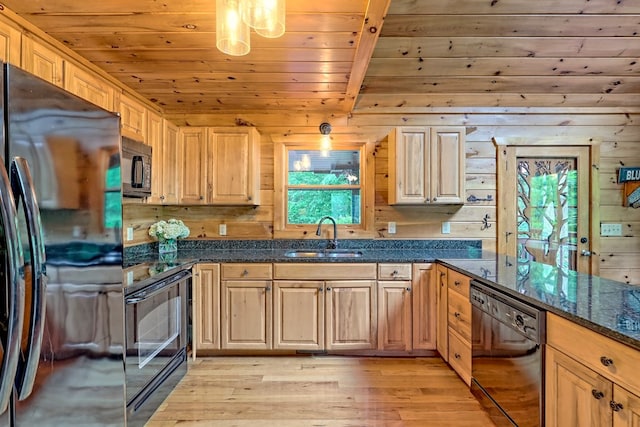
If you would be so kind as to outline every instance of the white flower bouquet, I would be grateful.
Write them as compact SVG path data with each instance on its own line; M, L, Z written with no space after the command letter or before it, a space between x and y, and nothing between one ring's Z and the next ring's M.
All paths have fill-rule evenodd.
M175 219L170 219L166 221L162 220L152 224L149 230L149 235L158 239L159 240L166 240L184 238L189 236L190 232L189 228L181 220Z

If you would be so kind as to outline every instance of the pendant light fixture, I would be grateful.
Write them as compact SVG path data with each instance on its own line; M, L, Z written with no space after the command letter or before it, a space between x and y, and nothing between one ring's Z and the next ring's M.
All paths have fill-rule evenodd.
M216 0L216 47L224 53L235 56L240 56L248 54L250 50L250 28L254 28L259 35L270 38L276 38L285 33L285 0Z

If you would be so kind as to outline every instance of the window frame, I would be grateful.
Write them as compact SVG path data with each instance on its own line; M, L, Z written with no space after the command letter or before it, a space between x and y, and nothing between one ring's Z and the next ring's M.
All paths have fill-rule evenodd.
M294 239L307 238L315 238L316 224L288 224L287 198L289 189L287 176L288 170L288 150L321 150L319 137L312 135L300 135L297 137L288 135L287 139L295 138L295 140L274 139L274 238L290 238ZM332 136L332 148L336 150L356 150L361 152L360 167L361 224L338 224L338 235L341 239L347 236L351 238L370 238L374 236L373 224L374 210L374 183L375 173L373 152L374 148L373 144L361 137L346 135ZM333 236L323 233L322 239ZM335 188L340 189L353 186L340 187Z

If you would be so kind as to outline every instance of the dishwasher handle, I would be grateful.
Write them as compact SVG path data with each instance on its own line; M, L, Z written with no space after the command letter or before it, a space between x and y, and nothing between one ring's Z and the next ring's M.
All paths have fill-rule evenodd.
M191 277L192 275L189 270L184 270L167 278L154 283L126 297L125 302L128 305L136 304L142 302L155 296L178 283Z

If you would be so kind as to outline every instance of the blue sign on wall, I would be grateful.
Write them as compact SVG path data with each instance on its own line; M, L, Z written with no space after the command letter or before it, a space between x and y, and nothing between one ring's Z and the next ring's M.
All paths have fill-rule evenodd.
M619 169L618 178L618 183L640 181L640 167L623 167Z

